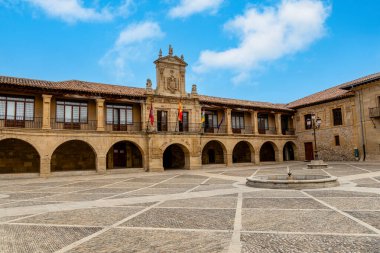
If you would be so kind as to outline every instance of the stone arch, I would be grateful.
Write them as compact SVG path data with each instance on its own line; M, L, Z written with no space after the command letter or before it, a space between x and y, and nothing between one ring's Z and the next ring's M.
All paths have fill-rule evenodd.
M232 155L232 159L233 163L250 163L254 161L254 150L252 146L249 142L245 141L239 141L234 147Z
M227 151L225 146L222 142L215 140L211 140L203 147L202 152L202 164L225 164L227 159L226 158Z
M8 138L0 140L0 174L11 173L39 173L40 169L40 155L35 146L24 140L16 138Z
M277 161L280 159L278 158L279 154L278 152L279 150L277 146L274 142L268 141L264 143L263 143L260 149L260 162L273 161Z
M297 159L297 148L295 143L291 141L289 141L285 143L283 149L283 160L286 161L293 161Z
M128 140L120 140L113 143L111 147L108 150L106 157L106 169L123 168L143 168L144 162L144 153L140 146L136 143L132 141Z
M163 153L163 161L162 159L164 169L189 169L190 167L190 153L187 147L182 144L176 143L175 143L166 147Z
M88 143L82 140L68 140L59 145L54 151L51 157L51 172L60 171L69 171L96 170L97 154L94 148Z

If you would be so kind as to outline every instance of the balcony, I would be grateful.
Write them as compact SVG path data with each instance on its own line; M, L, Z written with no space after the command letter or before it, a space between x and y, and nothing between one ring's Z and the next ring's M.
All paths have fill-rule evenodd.
M29 119L25 119L25 117L6 118L5 116L0 116L0 128L20 128L37 129L42 127L42 117L36 117Z
M372 118L380 118L380 107L376 107L372 108L369 108L369 117Z
M246 126L243 128L232 128L232 132L235 134L251 134L253 133L253 129L252 126Z
M286 128L288 129L282 129L282 134L285 135L295 135L295 129L291 128Z
M259 134L263 134L274 135L276 134L276 128L274 127L269 127L267 128L259 128L258 130Z
M55 118L52 118L51 121L51 129L55 129L74 130L80 130L84 131L89 130L96 130L97 128L97 121L95 120L89 120L86 122L57 122Z
M140 122L136 122L125 124L121 124L107 123L107 121L105 127L106 131L127 132L141 132L142 130L142 123Z
M218 127L213 127L205 126L201 125L201 133L204 132L202 133L209 134L226 134L227 132L227 127L226 125L222 125Z

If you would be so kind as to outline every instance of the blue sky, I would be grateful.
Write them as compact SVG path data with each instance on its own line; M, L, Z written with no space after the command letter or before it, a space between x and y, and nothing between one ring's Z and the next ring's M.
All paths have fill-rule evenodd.
M380 71L380 1L374 0L214 0L116 0L112 1L94 0L0 0L0 75L14 76L56 81L75 79L139 87L145 87L146 78L151 78L155 84L155 70L153 62L157 57L160 47L167 55L168 45L172 44L175 54L184 56L189 65L187 69L187 91L191 90L191 84L197 84L199 94L262 101L285 103L347 81Z

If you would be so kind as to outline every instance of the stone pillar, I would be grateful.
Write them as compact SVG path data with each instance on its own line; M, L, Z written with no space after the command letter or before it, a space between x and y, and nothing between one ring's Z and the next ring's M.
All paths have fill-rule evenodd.
M224 113L225 113L225 117L227 132L227 134L232 134L231 116L231 109L227 108Z
M50 176L51 172L51 161L50 157L46 156L46 157L41 158L40 163L40 177L46 178Z
M231 167L229 166L233 166L233 163L232 154L228 154L227 152L226 157L226 166Z
M280 113L276 113L275 116L275 120L276 134L278 135L282 135L281 120L281 115Z
M251 114L252 121L253 133L255 134L259 134L258 131L258 112L256 111L252 111Z
M96 166L97 172L100 174L105 174L106 172L106 164L107 160L106 156L99 156L97 157Z
M104 99L96 99L96 107L97 125L97 131L103 131L105 130L104 125L105 121L104 112Z
M144 131L147 129L147 113L146 115L147 109L147 104L145 103L141 103L141 130Z
M255 159L254 157L254 163L257 165L261 164L260 163L260 149L256 149L255 156L254 154Z
M42 95L43 101L43 111L42 124L42 128L45 129L51 129L51 125L50 120L51 122L50 116L51 112L51 101L52 95L48 95L44 94Z

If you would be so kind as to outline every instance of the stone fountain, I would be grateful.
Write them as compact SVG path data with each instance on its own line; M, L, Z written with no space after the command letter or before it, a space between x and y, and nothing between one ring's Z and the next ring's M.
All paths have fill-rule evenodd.
M276 175L258 176L248 177L247 180L246 185L252 187L258 188L281 189L306 189L325 188L338 186L339 182L337 181L337 177L324 175L293 175L287 166L287 175Z

